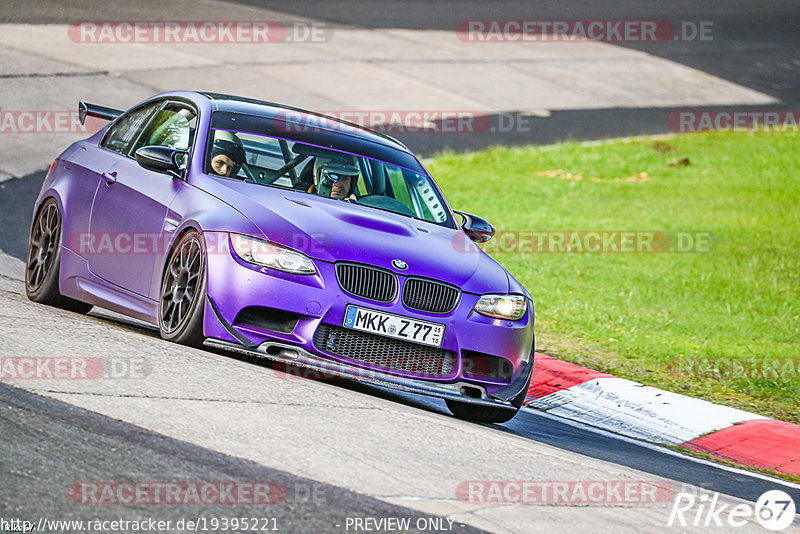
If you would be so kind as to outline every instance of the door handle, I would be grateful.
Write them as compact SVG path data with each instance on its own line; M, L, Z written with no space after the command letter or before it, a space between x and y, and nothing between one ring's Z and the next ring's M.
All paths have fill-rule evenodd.
M117 180L117 174L116 170L111 172L107 172L102 174L102 176L106 183L111 184L116 182Z

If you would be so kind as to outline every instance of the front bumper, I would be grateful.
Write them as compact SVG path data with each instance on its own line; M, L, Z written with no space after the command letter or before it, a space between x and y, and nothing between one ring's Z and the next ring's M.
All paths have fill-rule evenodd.
M240 261L227 248L229 240L216 236L217 254L209 255L204 332L211 346L280 361L375 384L438 397L488 404L510 403L528 384L533 357L533 309L531 305L523 320L513 322L485 317L471 311L480 296L463 292L456 310L442 315L415 312L404 307L399 296L393 302L381 303L361 299L345 293L338 285L334 263L316 262L318 272L314 275L298 276L253 266ZM446 376L422 376L393 369L372 366L328 351L315 344L315 334L322 325L341 327L347 304L354 304L382 311L444 324L446 328L441 348L455 355L456 367ZM265 306L293 314L299 319L291 331L277 332L236 321L242 310L251 306ZM465 351L504 358L512 371L502 379L478 378L469 373Z

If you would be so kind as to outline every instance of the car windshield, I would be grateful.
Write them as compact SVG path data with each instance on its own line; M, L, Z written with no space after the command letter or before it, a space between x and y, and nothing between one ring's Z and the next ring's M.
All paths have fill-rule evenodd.
M204 170L207 174L242 180L259 185L293 190L382 210L446 226L452 226L450 215L438 191L427 174L374 158L345 151L277 137L227 129L211 129Z

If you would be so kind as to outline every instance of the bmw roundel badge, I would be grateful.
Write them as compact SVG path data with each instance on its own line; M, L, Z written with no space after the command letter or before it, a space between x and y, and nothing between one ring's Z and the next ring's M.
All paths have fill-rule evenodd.
M391 261L392 265L392 266L399 270L406 270L408 267L407 263L402 260L398 259L395 259Z

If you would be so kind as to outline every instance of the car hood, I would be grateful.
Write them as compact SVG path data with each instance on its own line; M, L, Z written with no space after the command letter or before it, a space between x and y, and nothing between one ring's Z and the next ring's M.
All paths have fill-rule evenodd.
M493 292L508 292L509 279L504 268L470 241L462 230L448 228L377 209L292 191L229 180L206 178L203 188L229 203L255 224L268 240L300 251L315 259L328 262L347 261L371 264L409 276L419 276L437 279L459 286L465 292L479 294ZM402 260L409 266L404 272L391 267L394 259Z

